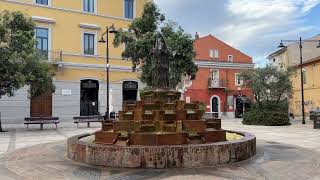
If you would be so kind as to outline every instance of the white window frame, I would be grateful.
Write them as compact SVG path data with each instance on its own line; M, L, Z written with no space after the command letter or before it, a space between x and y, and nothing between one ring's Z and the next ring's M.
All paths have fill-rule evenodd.
M219 58L219 50L217 49L210 49L209 52L209 57L212 58Z
M98 56L98 50L97 45L98 43L97 38L97 34L99 34L95 31L96 32L90 31L82 31L81 36L81 54L84 56ZM93 55L87 54L84 53L84 34L93 34L94 36L94 53Z
M35 26L35 32L37 27L38 28L48 29L48 61L50 62L52 61L51 57L52 47L52 28L50 23L48 26L38 25ZM36 39L36 32L34 36L35 36Z
M136 7L137 0L134 0L133 7L133 19L129 19L130 20L132 20L136 18L136 9L137 5ZM128 18L125 17L125 0L121 0L123 1L123 18L128 19Z
M94 2L94 12L90 12L84 11L84 5L83 0L81 0L81 4L82 10L81 11L85 13L93 14L97 14L97 8L98 6L97 5L98 1L97 0L93 0Z
M233 60L233 55L228 55L228 62L233 62L234 58Z
M213 81L215 79L218 80L220 79L220 74L219 69L213 69L211 73L211 77ZM213 78L214 72L217 72L217 78Z
M48 5L40 4L35 1L37 0L33 0L33 3L40 6L47 6L51 7L52 5L52 0L48 0Z
M214 58L219 58L219 50L218 49L214 49Z
M209 56L210 58L214 58L215 57L214 50L215 49L210 49L209 52Z
M240 75L240 73L235 73L235 86L242 86L243 85L243 81L244 80L240 79L240 85L238 82L238 78Z

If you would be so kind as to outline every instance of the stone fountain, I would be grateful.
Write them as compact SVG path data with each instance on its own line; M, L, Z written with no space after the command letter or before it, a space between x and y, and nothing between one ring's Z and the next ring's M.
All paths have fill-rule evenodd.
M123 104L123 110L119 112L119 121L107 122L103 123L102 130L95 133L95 142L102 144L125 146L139 145L148 146L171 145L198 144L226 141L226 131L221 129L221 123L220 119L203 119L203 112L200 108L200 103L198 102L190 103L180 100L180 92L160 90L162 91L149 91L141 94L141 101L133 102L128 102Z
M102 129L92 134L85 134L69 138L67 156L71 159L76 161L93 165L99 165L111 167L152 168L187 167L198 167L211 166L239 161L247 159L256 153L256 137L248 133L232 132L240 135L244 138L227 142L226 135L226 131L221 128L221 120L215 118L203 119L204 112L200 107L200 102L187 103L181 99L181 93L169 89L169 62L166 57L167 48L164 39L160 33L155 38L154 61L152 68L153 75L152 86L154 90L142 92L140 96L142 100L134 102L123 102L122 111L119 111L119 119L115 121L107 121L102 124Z

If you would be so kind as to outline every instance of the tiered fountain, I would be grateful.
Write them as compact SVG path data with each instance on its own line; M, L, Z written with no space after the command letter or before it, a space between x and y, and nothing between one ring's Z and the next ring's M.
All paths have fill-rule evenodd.
M149 91L141 94L141 101L124 103L123 106L123 110L119 112L119 120L114 122L107 122L103 124L102 131L95 132L95 142L97 143L124 146L140 145L149 146L170 145L199 144L226 141L226 131L221 129L221 123L220 119L202 119L203 115L203 111L199 107L199 102L191 103L185 103L185 101L180 100L180 93L173 91Z
M115 121L107 121L102 124L102 129L92 134L85 134L73 137L68 139L68 150L67 155L70 159L87 164L114 167L155 168L184 167L194 167L213 166L219 164L229 163L247 159L256 153L256 137L248 133L232 132L242 136L242 138L228 142L226 136L226 131L221 129L221 120L213 118L207 119L202 119L204 111L199 108L200 102L187 103L180 99L181 94L179 92L168 90L169 84L169 63L165 55L166 47L162 36L158 35L155 42L153 78L153 86L154 90L141 93L141 101L133 102L124 102L122 109L119 113L119 119Z

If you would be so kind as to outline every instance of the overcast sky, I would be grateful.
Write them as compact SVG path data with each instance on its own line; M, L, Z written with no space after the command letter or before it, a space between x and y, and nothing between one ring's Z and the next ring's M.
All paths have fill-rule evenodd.
M253 57L255 63L259 66L266 64L266 56L270 53L276 50L281 39L296 39L301 36L305 38L311 37L320 34L320 0L154 0L167 18L175 21L180 25L188 32L192 34L197 32L202 36L209 34L213 35L224 41L245 53Z

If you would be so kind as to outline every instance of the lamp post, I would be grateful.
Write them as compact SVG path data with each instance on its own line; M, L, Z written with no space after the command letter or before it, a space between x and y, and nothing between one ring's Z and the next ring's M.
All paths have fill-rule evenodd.
M109 33L117 33L117 31L115 29L114 25L109 26L106 27L106 31L101 35L101 39L97 42L102 43L106 43L106 71L107 95L107 102L105 116L106 114L105 119L108 120L110 115L109 110L109 70L110 66L109 61ZM106 40L103 39L104 35L106 35Z
M285 48L283 42L291 42L298 43L300 52L300 65L301 87L301 97L302 115L302 124L305 124L305 111L304 94L304 85L303 68L303 63L302 50L303 46L302 45L306 42L318 42L318 46L317 44L316 48L320 48L320 40L303 40L300 36L300 39L298 40L281 40L280 45L279 44L278 48Z

